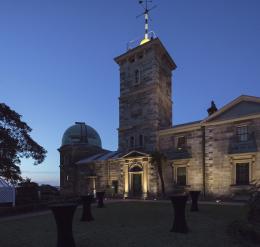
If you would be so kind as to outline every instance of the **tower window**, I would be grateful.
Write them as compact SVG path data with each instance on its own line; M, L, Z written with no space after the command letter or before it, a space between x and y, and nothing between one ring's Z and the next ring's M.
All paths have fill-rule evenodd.
M140 71L139 70L135 70L135 76L134 80L135 84L139 84L140 82Z
M131 57L129 60L130 62L131 63L135 62L135 57Z
M144 143L144 138L142 134L140 135L139 136L139 146L142 147L143 147Z
M133 148L135 144L135 140L134 136L131 136L130 139L130 148Z

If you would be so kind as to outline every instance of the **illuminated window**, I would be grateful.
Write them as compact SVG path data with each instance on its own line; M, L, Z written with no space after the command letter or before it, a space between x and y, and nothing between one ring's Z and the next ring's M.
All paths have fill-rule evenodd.
M249 163L239 163L237 164L236 165L236 184L239 185L248 185L249 183Z
M180 150L185 149L186 145L186 137L184 136L180 136L182 137L178 137L177 142L177 149Z
M241 142L249 140L248 139L248 128L245 124L245 126L238 126L236 129L236 133L238 140L239 141Z
M186 184L186 167L177 167L177 185L185 186Z

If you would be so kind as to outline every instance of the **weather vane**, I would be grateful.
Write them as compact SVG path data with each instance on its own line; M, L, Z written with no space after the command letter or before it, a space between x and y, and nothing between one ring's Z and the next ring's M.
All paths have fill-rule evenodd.
M149 12L153 9L157 7L156 5L152 6L154 7L148 8L148 4L153 2L151 1L153 0L145 0L143 1L139 1L139 4L144 8L144 12L137 16L137 18L144 15L145 19L145 36L141 43L141 44L145 43L149 41L148 34L148 22L149 18L151 21L151 18L149 16Z

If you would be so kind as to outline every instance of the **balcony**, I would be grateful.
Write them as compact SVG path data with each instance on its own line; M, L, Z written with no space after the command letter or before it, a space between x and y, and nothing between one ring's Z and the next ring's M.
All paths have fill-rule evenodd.
M251 134L247 134L247 138L243 138L246 140L240 140L242 139L238 136L237 135L232 137L229 142L229 148L228 152L229 154L244 153L256 152L257 150L257 146L254 133L249 133Z
M184 148L176 148L168 150L165 153L166 155L169 160L187 159L191 158L191 152L190 148L186 147L182 147Z

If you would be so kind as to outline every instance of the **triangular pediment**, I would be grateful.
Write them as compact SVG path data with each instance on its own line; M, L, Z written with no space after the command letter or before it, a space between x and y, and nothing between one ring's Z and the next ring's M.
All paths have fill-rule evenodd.
M222 121L239 118L255 115L260 115L260 99L259 97L247 96L242 95L226 105L210 116L203 121L204 122L218 121Z
M149 156L149 154L134 150L132 151L131 151L123 156L122 157L122 158L126 158L141 157L145 157Z

